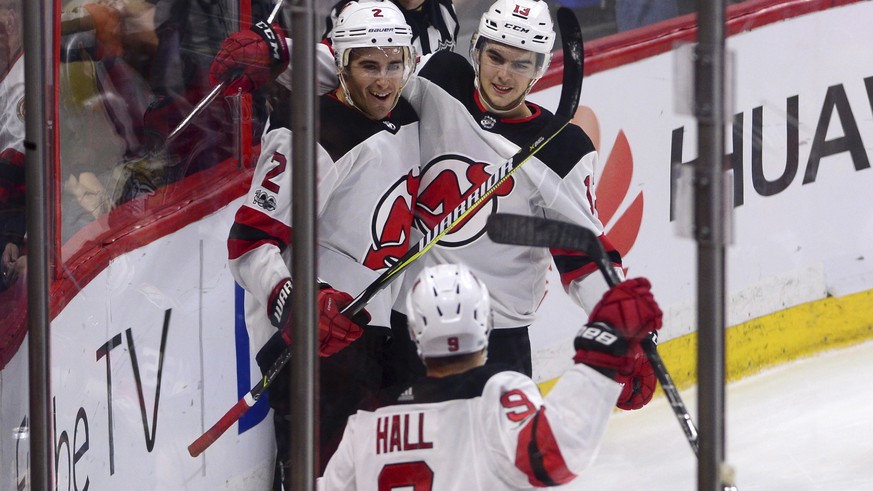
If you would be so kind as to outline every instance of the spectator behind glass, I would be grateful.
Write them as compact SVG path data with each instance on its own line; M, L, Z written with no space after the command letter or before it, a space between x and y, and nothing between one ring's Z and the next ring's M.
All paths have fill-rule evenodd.
M26 269L24 251L25 227L25 179L23 146L24 132L24 71L21 41L21 0L0 0L0 147L0 291L6 290L19 278L23 276Z
M125 202L155 193L158 188L209 168L234 155L234 121L230 105L223 99L214 101L165 149L166 137L211 89L205 73L219 43L232 27L229 6L232 1L204 2L185 0L103 0L84 2L79 0L65 3L62 17L61 64L61 150L66 196L64 204L64 240L96 217ZM252 131L252 139L256 144L266 115L256 113ZM145 212L146 201L139 199L134 212ZM256 0L257 7L270 2Z
M620 32L644 26L675 17L679 15L679 7L676 0L616 0L615 8L617 29Z

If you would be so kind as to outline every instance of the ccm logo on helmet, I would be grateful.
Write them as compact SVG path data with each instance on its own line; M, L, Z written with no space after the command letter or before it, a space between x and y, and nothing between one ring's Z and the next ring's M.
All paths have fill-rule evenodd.
M504 24L504 28L508 28L514 31L522 33L527 33L531 30L522 26L515 25L508 22Z

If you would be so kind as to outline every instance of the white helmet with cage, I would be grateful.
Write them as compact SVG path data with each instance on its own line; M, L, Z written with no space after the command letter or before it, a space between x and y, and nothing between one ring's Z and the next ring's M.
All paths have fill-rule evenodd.
M536 66L528 90L544 75L550 63L556 35L547 2L539 0L497 0L481 17L478 31L473 34L470 46L470 57L476 73L476 87L479 88L479 67L480 53L488 41L492 41L523 50L536 53Z
M459 264L443 264L426 268L420 273L407 297L407 305L410 335L417 346L419 356L423 359L428 358L436 358L475 353L487 348L491 324L490 297L487 288L466 266Z
M335 61L338 72L348 65L350 51L355 48L377 48L394 47L404 50L404 66L403 81L407 80L414 70L416 55L412 40L413 36L412 29L406 22L404 15L394 3L387 1L352 1L347 4L339 14L330 36L335 54Z

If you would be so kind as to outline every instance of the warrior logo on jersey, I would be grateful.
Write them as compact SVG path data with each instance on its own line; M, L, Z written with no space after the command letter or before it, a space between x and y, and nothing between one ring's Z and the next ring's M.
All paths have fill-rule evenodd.
M372 244L362 263L371 269L377 271L390 267L409 250L410 233L412 225L413 197L417 194L418 186L418 178L411 172L392 185L379 201L373 215L371 225L371 236Z
M486 114L482 119L479 124L485 129L491 129L495 126L497 122L495 118L489 114Z
M387 120L383 120L382 122L387 129L393 134L397 134L398 126L394 123L392 122Z
M22 123L25 122L25 101L24 97L22 97L17 106L17 115L19 119Z
M433 229L463 201L476 191L483 182L487 181L492 174L489 170L490 164L475 161L466 156L450 154L438 157L427 164L423 170L420 179L418 199L416 203L415 216L416 227L425 232ZM450 232L441 239L439 245L447 247L459 247L474 241L484 234L488 215L497 212L499 198L509 195L514 187L514 180L511 176L501 184L489 198L470 213Z

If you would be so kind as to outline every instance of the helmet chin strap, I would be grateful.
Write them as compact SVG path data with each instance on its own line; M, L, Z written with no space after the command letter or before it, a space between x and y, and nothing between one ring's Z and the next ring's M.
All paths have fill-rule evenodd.
M351 107L357 109L362 112L355 104L352 98L351 94L346 85L345 78L342 72L338 73L338 77L343 94L342 98L344 103Z
M372 119L368 113L356 105L350 92L347 87L344 75L339 72L338 77L342 91L342 102L351 107L357 110L369 118ZM395 108L402 94L402 91L406 84L406 81L395 94L391 107L391 111Z

